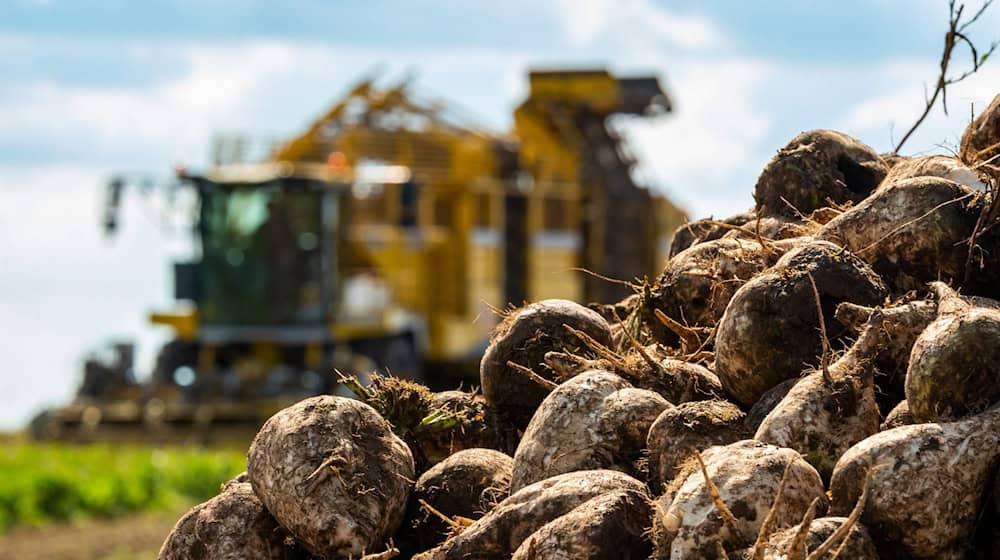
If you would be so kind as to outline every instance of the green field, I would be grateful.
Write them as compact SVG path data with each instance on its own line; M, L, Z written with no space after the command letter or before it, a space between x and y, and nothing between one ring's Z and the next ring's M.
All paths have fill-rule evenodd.
M218 493L220 484L245 469L245 454L234 450L215 450L180 448L152 448L135 446L38 444L8 440L0 451L0 534L15 525L41 525L52 521L75 520L91 517L108 518L136 512L164 511L207 499Z

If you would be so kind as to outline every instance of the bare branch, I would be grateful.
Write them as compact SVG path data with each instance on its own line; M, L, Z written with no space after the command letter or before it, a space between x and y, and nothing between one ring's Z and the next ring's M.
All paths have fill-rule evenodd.
M955 37L965 43L969 48L971 52L972 58L973 70L977 70L979 65L979 58L977 50L974 44L963 34L959 32L955 32Z
M989 49L981 55L973 43L964 32L981 17L994 1L986 0L972 16L963 22L964 4L956 6L954 0L950 0L948 4L949 8L948 28L944 37L944 45L939 66L940 70L933 93L928 97L925 86L925 106L923 112L896 145L893 153L898 154L906 142L925 120L940 97L943 112L948 115L947 90L948 86L953 85L964 80L980 70L982 66L993 53L997 46L997 42L991 43ZM949 67L955 47L963 42L970 50L973 59L971 68L952 78L948 77Z
M972 24L977 21L990 6L994 0L986 0L977 12L965 23L960 27L959 27L958 31L963 32Z
M974 51L973 52L974 56L977 56L977 62L972 69L966 71L957 77L946 80L946 86L955 84L962 81L978 71L988 58L993 54L1000 43L995 41L996 42L991 43L990 47L984 54L980 56Z

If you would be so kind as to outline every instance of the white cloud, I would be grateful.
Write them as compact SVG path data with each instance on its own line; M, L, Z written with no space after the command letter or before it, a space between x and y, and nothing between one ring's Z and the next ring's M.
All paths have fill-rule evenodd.
M847 107L840 124L844 130L863 138L870 138L869 142L879 150L889 150L893 148L891 140L898 142L919 116L925 107L925 87L931 91L937 74L937 65L930 61L890 60L871 65L866 72L877 85L877 93L859 100ZM1000 94L1000 67L991 61L984 66L980 72L947 89L949 114L945 115L939 101L902 150L903 154L924 153L943 153L957 147L959 140L973 113L984 109L996 94ZM887 132L891 129L891 137Z
M752 204L751 193L753 183L741 184L733 180L740 177L756 178L762 153L768 150L764 142L770 129L770 116L760 108L758 100L776 70L769 64L760 60L734 58L706 64L692 62L676 66L674 81L682 86L673 91L677 101L677 113L657 120L634 120L627 126L630 143L637 154L643 171L655 184L668 186L669 191L693 216L726 215L742 211Z
M657 6L650 0L561 0L555 3L555 16L562 28L570 45L577 47L591 46L598 42L603 46L625 47L631 50L669 46L691 49L702 49L721 46L724 36L711 20L697 15L685 15Z
M608 9L613 4L612 0L587 0L581 1L561 0L556 3L559 20L571 45L582 46L592 43L595 39L605 28L605 21Z
M162 58L181 59L184 72L152 84L116 85L75 85L44 81L0 84L0 141L19 146L33 143L39 152L49 151L48 159L92 157L138 166L166 165L176 160L203 162L211 136L218 131L247 131L288 136L304 126L367 70L386 60L393 62L393 70L418 69L417 91L440 93L464 101L463 105L495 107L484 119L487 125L504 125L509 122L500 97L518 93L527 57L518 53L476 49L411 52L357 48L315 43L287 43L274 40L219 44L136 43L118 46L151 63ZM31 41L20 36L0 36L0 41L30 49Z
M693 216L729 214L742 211L752 204L751 192L759 161L767 151L765 140L772 120L758 101L774 71L770 62L734 52L725 39L725 33L711 19L695 14L685 14L657 5L651 0L563 0L556 3L554 15L570 45L580 49L594 49L628 65L628 69L666 69L670 80L664 84L675 103L675 112L660 119L625 119L620 123L631 149L638 156L640 176L653 187L664 189Z
M282 76L294 63L297 52L281 44L259 42L230 46L128 45L134 55L152 62L162 57L180 57L187 69L182 75L153 84L119 85L71 85L46 81L11 84L0 89L4 103L0 108L0 139L23 138L50 145L55 137L60 139L56 149L64 152L106 155L114 154L121 160L145 156L143 163L150 164L150 156L158 158L163 166L175 158L200 160L211 135L220 128L243 122L254 123L247 102L267 87L282 87Z

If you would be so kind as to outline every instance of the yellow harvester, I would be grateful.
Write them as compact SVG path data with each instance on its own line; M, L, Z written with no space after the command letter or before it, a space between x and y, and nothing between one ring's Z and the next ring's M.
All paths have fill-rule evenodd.
M665 261L671 234L685 217L671 202L632 181L632 162L607 120L615 114L647 115L670 112L670 102L655 78L616 78L604 70L531 72L529 97L516 109L513 133L499 137L450 117L444 107L415 101L405 86L381 89L364 80L298 136L271 149L266 158L246 162L232 146L201 174L178 173L178 183L190 187L199 201L192 221L197 258L175 265L176 310L152 313L152 322L172 327L175 338L161 350L150 383L138 384L131 377L131 349L122 345L111 362L90 361L78 397L70 405L45 412L33 425L38 435L64 437L133 437L136 426L149 438L224 437L227 432L248 433L275 410L305 396L336 389L333 369L353 373L381 369L423 380L433 386L455 385L460 377L473 377L498 309L544 298L610 302L628 295L626 287L580 271L629 280L657 274ZM111 192L115 207L124 182L115 179Z

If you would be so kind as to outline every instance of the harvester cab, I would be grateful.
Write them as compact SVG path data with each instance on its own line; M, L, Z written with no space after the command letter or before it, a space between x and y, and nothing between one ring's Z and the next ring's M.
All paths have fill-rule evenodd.
M375 267L363 265L360 255L352 254L341 225L347 221L353 189L406 181L405 170L369 168L367 183L357 183L331 166L269 162L218 166L203 175L183 177L196 189L200 203L195 233L200 250L198 259L175 264L175 298L194 304L177 313L153 313L152 322L172 326L180 340L192 342L209 353L202 353L197 364L207 374L222 366L235 367L220 356L228 346L247 345L262 366L293 365L308 377L297 381L310 391L318 389L312 373L335 365L352 372L357 369L347 362L329 363L332 346L345 344L377 367L419 378L413 347L407 360L370 352L365 344L369 339L403 337L411 346L419 342L419 321L394 305ZM164 382L172 381L176 372L158 368ZM278 387L271 387L263 393L273 393Z
M73 439L115 439L115 432L130 440L129 431L138 428L168 440L192 436L212 439L238 437L256 428L269 414L301 398L337 389L333 371L363 376L375 370L421 379L420 349L423 327L418 318L397 306L375 267L365 266L357 254L353 256L342 232L352 190L406 181L405 169L369 166L362 185L330 165L268 163L218 165L197 176L179 170L176 186L189 187L197 200L191 221L194 258L173 264L176 309L151 313L150 322L171 328L174 338L159 351L150 384L137 384L133 375L131 347L119 346L118 360L100 362L89 359L74 403L48 412L47 435ZM114 223L124 181L119 178L111 180L105 224Z

